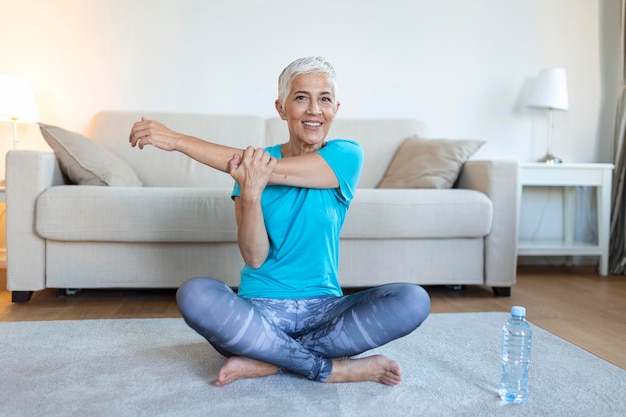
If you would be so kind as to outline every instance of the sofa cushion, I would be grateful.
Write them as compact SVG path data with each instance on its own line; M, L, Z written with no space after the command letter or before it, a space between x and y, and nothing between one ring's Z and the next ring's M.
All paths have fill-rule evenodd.
M456 181L463 164L486 142L479 140L423 139L417 136L411 136L404 141L398 149L382 180L377 188L451 188Z
M151 187L131 188L127 187L58 186L49 188L37 198L35 231L43 238L59 241L151 242L237 242L237 228L230 188L216 188L212 189Z
M439 190L429 189L359 189L355 195L348 212L341 236L345 239L410 239L433 238L468 238L483 237L490 233L493 219L493 206L491 200L484 194L474 190L458 189Z
M40 123L39 125L43 136L54 152L62 172L74 183L81 185L133 186L141 186L142 184L131 167L125 162L97 143L80 134L63 129L59 127Z
M236 242L237 230L230 188L209 189L193 188L146 188L57 186L48 189L37 199L36 231L43 238L61 241L175 242ZM352 203L341 235L343 239L469 238L482 237L490 233L492 220L492 203L484 194L471 190L414 190L359 189Z

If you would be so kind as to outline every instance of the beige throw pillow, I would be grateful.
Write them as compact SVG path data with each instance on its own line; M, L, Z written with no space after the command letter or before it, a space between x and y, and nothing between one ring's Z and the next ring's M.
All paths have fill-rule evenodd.
M96 142L82 135L54 126L40 123L39 125L43 136L54 152L62 172L73 182L80 185L130 186L142 186L141 182L131 167L124 161Z
M400 145L382 180L377 188L451 188L456 181L463 165L485 142L480 140L423 139L416 136L411 136Z

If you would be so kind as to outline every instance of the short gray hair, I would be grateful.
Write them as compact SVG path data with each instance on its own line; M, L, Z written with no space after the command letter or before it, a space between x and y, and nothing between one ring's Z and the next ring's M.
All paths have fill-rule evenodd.
M283 105L290 92L293 81L297 76L307 74L322 73L326 75L332 86L332 92L336 97L337 91L336 73L333 66L322 57L318 56L311 56L313 57L300 58L289 64L281 73L278 80L278 101Z

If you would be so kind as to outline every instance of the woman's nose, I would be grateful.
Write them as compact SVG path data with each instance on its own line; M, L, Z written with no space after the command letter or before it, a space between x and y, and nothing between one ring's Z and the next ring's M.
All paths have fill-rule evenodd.
M314 101L313 100L308 108L308 112L311 114L315 114L316 115L321 114L321 111L318 104Z

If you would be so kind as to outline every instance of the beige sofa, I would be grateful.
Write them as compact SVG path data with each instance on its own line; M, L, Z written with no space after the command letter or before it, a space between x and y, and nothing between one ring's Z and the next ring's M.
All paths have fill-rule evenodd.
M143 186L117 186L71 185L52 151L11 151L7 157L7 245L8 289L13 292L13 301L28 301L32 292L46 288L73 289L102 288L172 288L195 276L215 277L236 288L242 263L236 242L236 227L230 194L233 182L229 176L206 167L178 153L163 152L149 147L141 151L128 145L128 135L132 124L144 114L131 112L103 112L94 116L87 135L130 167ZM400 144L410 135L426 135L426 126L418 120L366 119L345 119L337 118L329 136L355 139L362 145L365 155L363 174L343 230L340 257L340 281L344 287L361 287L397 281L406 281L426 285L483 285L492 287L497 295L509 295L516 278L517 200L517 165L516 161L470 160L464 164L454 189L376 189ZM267 145L284 141L287 136L286 124L278 118L266 120L255 116L231 116L163 113L145 115L158 119L175 130L238 147Z

